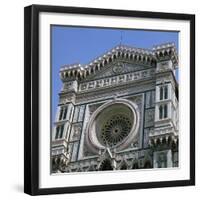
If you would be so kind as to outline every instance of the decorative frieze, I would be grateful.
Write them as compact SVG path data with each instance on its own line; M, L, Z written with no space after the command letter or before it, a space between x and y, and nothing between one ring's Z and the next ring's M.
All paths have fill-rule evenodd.
M149 70L144 70L121 75L115 76L108 78L92 81L91 82L81 83L79 87L79 91L82 92L86 91L100 88L113 86L118 85L135 81L140 80L146 78L153 78L153 77L155 74L155 69L147 69Z

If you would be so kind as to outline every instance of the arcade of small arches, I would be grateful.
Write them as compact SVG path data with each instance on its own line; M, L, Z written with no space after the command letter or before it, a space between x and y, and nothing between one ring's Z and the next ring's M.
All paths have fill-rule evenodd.
M177 148L178 146L178 139L177 137L173 137L164 135L165 136L158 136L150 139L152 140L149 141L149 145L152 147L158 147L162 145L168 146L172 148L173 149Z
M176 50L174 48L174 44L172 43L168 43L168 44L156 47L151 50L137 48L133 48L128 46L122 45L116 47L102 56L98 58L91 62L87 65L76 64L72 65L66 65L62 67L61 72L61 79L63 80L70 77L77 77L78 79L82 79L92 74L94 74L102 68L110 63L114 62L117 59L126 59L131 60L137 63L141 63L145 65L149 65L154 66L158 60L164 60L169 57L173 57L172 61L174 65L176 65L178 61L177 54Z

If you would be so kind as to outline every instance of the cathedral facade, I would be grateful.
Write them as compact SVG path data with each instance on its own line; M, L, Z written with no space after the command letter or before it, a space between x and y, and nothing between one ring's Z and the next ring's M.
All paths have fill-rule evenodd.
M63 66L60 70L60 77L63 83L63 86L59 94L59 101L53 131L52 129L51 154L51 172L54 173L99 171L110 170L128 170L150 168L165 168L178 167L178 157L179 121L178 84L176 80L175 72L178 64L178 57L175 45L171 43L156 46L152 49L144 49L121 45L115 47L101 56L97 58L87 65L76 64Z

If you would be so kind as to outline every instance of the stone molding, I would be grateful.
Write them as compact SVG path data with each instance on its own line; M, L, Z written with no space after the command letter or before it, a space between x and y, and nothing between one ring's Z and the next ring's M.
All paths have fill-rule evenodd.
M117 59L121 58L134 61L136 63L138 63L147 64L151 66L155 66L156 61L161 61L167 58L167 59L171 59L174 67L178 64L178 58L176 49L174 43L166 43L168 44L163 44L155 46L153 49L147 49L135 48L123 45L118 46L112 49L103 55L90 62L88 65L82 65L78 63L77 64L67 65L61 67L60 72L60 77L63 82L72 78L80 80L83 79L92 74L95 74L96 72L101 70L110 63L114 62Z
M125 83L128 84L142 79L149 78L153 78L151 77L155 75L155 69L150 69L146 70L138 71L126 74L119 75L110 77L111 78L105 78L97 80L87 82L83 83L80 83L79 88L79 92L83 92L95 90L121 85Z
M99 149L105 149L106 147L99 142L95 133L94 132L94 128L96 117L105 109L112 105L121 104L128 107L131 111L134 116L135 121L132 127L130 132L126 138L119 144L112 148L116 148L117 150L121 150L128 146L129 144L130 143L134 141L138 132L139 127L139 123L140 116L139 111L137 105L130 101L125 99L116 99L114 100L109 101L98 108L92 115L86 129L86 142L88 146L91 150L92 152L97 153L99 152Z

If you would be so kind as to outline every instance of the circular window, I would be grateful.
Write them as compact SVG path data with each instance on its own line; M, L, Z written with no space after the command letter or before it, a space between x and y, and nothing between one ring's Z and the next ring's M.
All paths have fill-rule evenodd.
M128 146L132 142L137 138L136 136L138 131L139 125L139 114L137 106L133 102L123 99L116 99L105 104L99 107L92 115L88 124L86 141L89 147L92 151L97 153L100 149L104 149L108 147L111 148L116 148L117 150L121 150Z
M120 114L116 114L106 121L105 124L102 125L101 133L100 135L102 139L104 144L108 146L113 146L122 141L129 133L131 129L132 125L131 119L129 119L126 115Z

